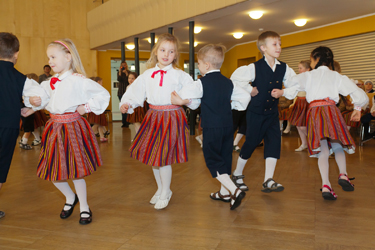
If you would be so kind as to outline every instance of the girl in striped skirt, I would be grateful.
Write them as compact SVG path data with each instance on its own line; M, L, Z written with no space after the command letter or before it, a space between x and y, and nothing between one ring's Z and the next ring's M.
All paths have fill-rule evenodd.
M305 91L301 91L297 93L297 97L292 105L292 108L289 120L292 126L293 125L297 127L298 132L301 139L301 144L295 151L299 152L304 150L307 149L307 136L306 119L306 115L308 108L308 104L306 100L306 93ZM299 74L304 72L312 70L311 69L309 60L302 60L298 65Z
M146 99L150 107L145 116L130 148L131 156L139 161L152 167L158 189L149 202L154 205L154 209L162 209L168 206L172 193L170 187L172 175L172 171L171 164L186 162L188 159L189 133L184 110L179 106L171 105L171 93L175 91L181 94L179 91L185 86L189 85L193 85L193 79L185 72L177 68L178 56L178 41L176 37L170 34L164 34L159 36L157 44L153 47L150 58L148 61L148 69L133 82L123 96L120 103L120 109L122 113L127 113L132 114L137 107L143 106ZM187 106L195 110L200 104L200 99L193 99Z
M47 92L50 100L42 100L37 97L31 97L30 101L33 105L41 103L44 108L50 112L51 119L46 123L42 138L42 144L37 173L41 179L51 181L66 196L66 203L60 214L60 218L65 219L71 215L75 206L79 201L81 214L79 224L89 224L92 220L92 214L87 202L86 182L83 178L93 173L102 162L96 137L89 124L81 115L92 112L98 115L104 112L109 103L110 95L101 85L85 77L85 73L79 55L73 42L68 39L61 39L50 43L47 48L47 55L49 59L49 63L56 75L50 79L41 83L42 88ZM76 191L76 195L72 190L66 180L72 179Z
M311 60L311 66L314 70L297 75L285 84L287 88L283 90L278 90L274 89L272 92L273 97L277 98L283 95L289 99L293 99L299 91L306 91L306 99L309 104L309 108L307 114L307 130L308 148L310 157L318 157L318 164L322 180L322 195L324 199L331 200L336 200L337 196L332 189L329 179L329 165L328 160L331 152L335 152L335 157L340 173L338 179L338 184L342 187L344 191L354 191L354 187L347 175L346 166L346 162L344 150L350 154L355 152L355 143L348 130L340 111L335 104L339 102L339 94L346 96L349 94L355 107L351 119L353 121L359 121L361 114L361 108L367 104L368 98L364 91L356 86L349 78L334 71L333 52L327 47L318 47L312 51L310 58Z

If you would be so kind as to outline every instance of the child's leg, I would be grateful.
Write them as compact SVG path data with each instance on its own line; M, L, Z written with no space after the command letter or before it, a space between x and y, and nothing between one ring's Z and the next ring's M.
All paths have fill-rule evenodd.
M346 166L346 160L345 153L340 143L331 143L332 148L335 154L335 159L337 164L339 168L340 174L343 174L347 175ZM342 176L339 178L348 179L346 178L348 177Z
M280 131L284 130L283 129L283 120L279 120Z
M170 187L172 176L172 170L171 165L167 165L165 166L159 167L160 176L162 187L160 197L156 203L154 207L156 209L162 209L168 206L170 200L172 195L172 190L171 192Z
M301 139L301 146L307 147L307 127L305 126L297 126L297 129Z
M137 122L135 123L134 124L135 134L137 134L137 132L138 132L141 125L141 123Z
M75 195L71 188L70 187L67 181L60 181L62 182L55 181L57 182L53 182L57 189L59 189L61 193L63 193L66 198L66 203L69 204L73 204L75 200ZM72 207L68 206L64 206L63 210L68 210Z
M28 142L28 140L31 134L31 132L25 132L23 135L21 142L24 144L27 144Z
M94 124L92 127L93 132L96 134L99 132L98 129L99 131L98 126L99 128L98 124Z
M41 140L40 135L39 128L36 129L32 132L35 138L35 140L41 141L39 140Z
M328 163L329 155L329 149L328 144L326 139L320 141L320 147L321 151L319 155L318 162L319 170L321 175L322 181L322 186L325 185L331 186L329 179L329 161ZM328 192L330 191L326 188L323 188L322 191L324 192Z
M99 133L101 139L106 137L104 135L105 131L104 129L103 126L98 125L95 125L93 126L97 126L97 130Z
M89 212L89 208L87 200L87 192L86 183L84 179L83 178L81 179L74 179L73 181L77 195L79 200L80 206L80 211L82 212L84 211ZM81 217L86 218L90 217L89 216L88 214L82 214Z
M238 191L236 194L236 190L239 189L230 178L228 174L221 174L221 176L218 172L217 175L216 179L219 180L222 185L221 191L219 192L222 192L224 186L225 189L228 189L232 196L231 201L231 209L235 209L237 207L241 204L241 201L245 195L246 194L242 191Z
M288 119L286 129L282 132L284 133L289 133L291 128L291 124L289 120Z
M237 146L240 140L241 140L243 136L244 135L238 132L233 143L234 146Z
M157 188L158 188L156 192L152 198L151 197L150 203L153 204L157 204L155 203L159 200L162 189L162 184L161 180L159 167L157 167L153 166L152 168L155 179L157 184Z

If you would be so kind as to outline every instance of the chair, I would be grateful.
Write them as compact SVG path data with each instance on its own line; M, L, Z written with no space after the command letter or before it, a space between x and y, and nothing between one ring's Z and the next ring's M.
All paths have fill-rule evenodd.
M363 146L364 140L364 135L365 133L363 124L361 122L360 126L359 135L359 145L362 146ZM374 95L375 97L375 93L367 93L367 95L369 99L369 106L370 108L374 105L373 100ZM369 127L369 131L366 132L370 133L373 129L371 128L375 127L375 120L374 120L370 122Z

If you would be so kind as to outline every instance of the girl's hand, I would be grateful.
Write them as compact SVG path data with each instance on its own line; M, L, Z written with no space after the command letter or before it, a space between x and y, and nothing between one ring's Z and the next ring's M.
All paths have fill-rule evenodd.
M256 96L259 92L257 89L257 87L253 87L253 88L250 94L252 98L253 97Z
M277 89L273 89L271 93L271 96L277 99L278 98L282 96L284 92L284 90Z
M353 110L350 121L357 122L359 122L361 117L361 111L357 110Z
M125 114L125 112L126 114L129 108L129 105L127 104L123 104L120 108L121 113Z
M36 107L40 106L41 105L41 101L42 101L40 97L38 96L32 96L34 97L30 97L29 100L30 104Z
M171 94L171 104L175 105L179 105L180 106L185 105L189 103L189 100L186 99L184 100L178 95L176 91L173 91Z
M32 109L27 107L23 107L25 108L21 108L21 115L24 117L26 117L36 112Z
M84 115L86 112L85 106L84 105L80 105L77 107L77 111L80 115Z

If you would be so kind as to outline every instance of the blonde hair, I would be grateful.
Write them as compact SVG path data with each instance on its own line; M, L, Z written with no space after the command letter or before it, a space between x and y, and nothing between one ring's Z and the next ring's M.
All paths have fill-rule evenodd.
M151 52L150 57L148 60L146 65L148 69L151 68L155 67L158 61L157 58L157 52L163 42L165 42L165 41L173 43L175 46L175 57L172 63L173 68L180 68L178 67L179 53L179 49L180 45L179 44L179 40L173 35L168 33L164 33L166 34L163 34L158 37L158 41L154 46Z
M263 50L262 52L261 47L262 46L266 44L266 39L269 38L276 38L281 39L279 34L273 31L266 31L262 33L261 33L258 38L257 41L257 46L261 53L263 54Z
M208 62L216 69L220 69L224 60L224 59L226 48L224 45L218 44L209 44L203 47L198 51L197 58L203 61L204 62Z
M311 60L303 60L298 63L300 64L306 69L311 70L310 61Z
M39 81L39 77L34 73L30 73L26 75L27 77L27 78L35 80L37 83Z
M48 45L48 47L51 46L57 46L62 49L65 53L70 53L72 58L71 63L71 69L72 69L74 73L82 74L82 75L86 76L86 74L79 55L75 45L74 44L70 39L65 38L65 39L56 40Z

